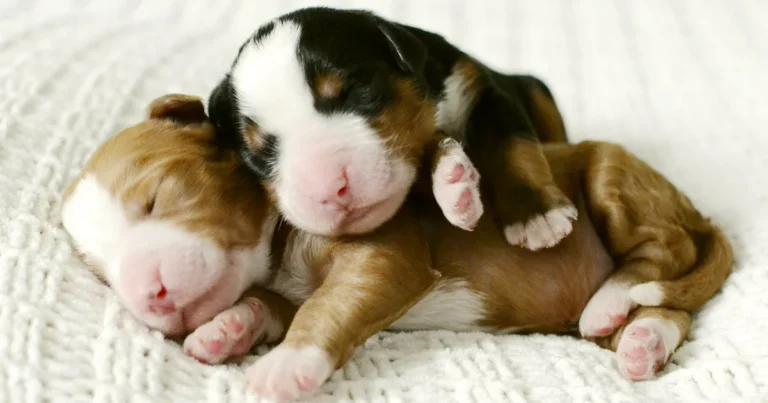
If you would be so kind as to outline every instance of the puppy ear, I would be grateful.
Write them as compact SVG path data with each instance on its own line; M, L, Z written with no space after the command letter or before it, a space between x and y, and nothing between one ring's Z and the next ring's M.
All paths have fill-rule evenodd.
M169 94L160 97L151 102L148 109L149 119L171 119L185 124L194 123L201 123L207 119L201 98L195 96L179 94Z
M422 74L427 58L427 48L419 39L402 26L397 24L391 23L379 18L377 21L378 28L384 35L392 52L396 59L400 69L407 73L418 74Z
M208 98L208 112L210 115L211 121L216 128L216 131L223 135L235 135L237 126L236 123L238 118L235 106L235 89L232 85L232 76L227 74L221 82L213 90Z

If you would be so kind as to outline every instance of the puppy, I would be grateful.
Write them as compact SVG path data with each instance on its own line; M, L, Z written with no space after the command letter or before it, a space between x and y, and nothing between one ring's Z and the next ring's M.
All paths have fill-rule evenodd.
M462 162L445 160L441 167L435 163L442 156L431 153L443 141L455 148L461 142L487 184L486 208L490 206L509 243L533 250L553 246L570 232L578 211L556 185L539 141L566 141L564 123L549 89L532 76L511 76L494 71L435 34L387 20L367 12L321 8L306 8L284 15L260 27L241 47L230 71L208 99L211 117L221 132L231 134L241 145L243 159L261 178L288 221L306 231L326 235L357 234L372 230L394 215L406 197L422 165L437 167L432 173L434 196L448 221L460 228L472 229L483 212L473 168Z
M62 222L87 262L114 289L132 313L152 327L173 335L192 331L183 342L186 353L211 364L245 353L256 343L282 342L247 370L249 388L258 395L283 402L318 388L368 337L383 329L447 329L456 331L578 333L617 353L619 371L632 380L648 379L661 369L689 332L691 313L717 292L732 268L731 247L718 229L708 222L670 182L621 147L607 143L553 144L543 147L557 185L580 209L572 234L554 247L536 252L510 246L489 217L482 217L473 233L447 223L435 201L414 196L384 225L359 236L321 237L277 221L277 214L257 180L239 160L236 150L217 143L214 128L206 119L200 99L170 94L151 103L149 119L110 138L92 157L66 192L62 208ZM443 155L448 159L463 151L456 148Z

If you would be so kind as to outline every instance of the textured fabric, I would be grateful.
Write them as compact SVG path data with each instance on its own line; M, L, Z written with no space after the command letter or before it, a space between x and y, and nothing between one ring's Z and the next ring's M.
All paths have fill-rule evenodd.
M606 402L767 401L768 397L768 147L768 27L768 2L758 0L530 1L452 1L386 0L365 4L348 1L327 4L375 9L383 15L439 32L496 68L537 74L549 83L564 113L572 138L612 140L624 145L664 173L732 237L737 256L735 271L722 292L698 313L690 336L657 380L632 384L619 376L612 353L582 340L550 336L494 336L445 332L383 333L372 338L323 388L317 401L396 402ZM93 402L244 401L242 366L204 366L184 356L179 345L145 329L123 310L114 296L77 259L59 222L61 192L102 140L141 118L150 99L170 91L206 95L228 67L239 45L260 23L287 10L313 4L309 1L247 0L196 1L120 0L1 0L0 9L0 402Z

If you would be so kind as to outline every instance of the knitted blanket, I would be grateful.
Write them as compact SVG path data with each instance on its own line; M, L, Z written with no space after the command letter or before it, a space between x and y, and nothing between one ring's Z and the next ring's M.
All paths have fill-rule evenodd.
M738 263L723 290L696 315L692 333L657 379L637 384L624 380L615 367L613 353L585 341L556 336L506 336L445 332L382 333L370 338L345 367L335 373L313 402L625 402L768 401L768 133L768 2L757 0L538 1L534 0L385 0L366 3L338 0L328 5L373 9L382 15L438 32L497 69L538 74L552 87L574 140L593 139L618 141L669 177L728 234L734 245ZM215 2L188 0L1 0L0 5L0 402L245 402L243 368L257 356L230 365L206 366L184 356L179 344L145 328L124 311L111 291L94 277L77 258L59 221L61 192L102 140L142 118L149 100L171 91L206 96L232 62L239 45L261 22L292 9L317 3L307 0L222 0Z

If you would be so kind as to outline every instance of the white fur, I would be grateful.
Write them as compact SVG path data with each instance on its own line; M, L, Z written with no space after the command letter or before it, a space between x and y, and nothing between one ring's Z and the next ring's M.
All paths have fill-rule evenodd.
M664 292L661 286L658 282L649 282L636 285L629 289L629 297L636 303L643 306L658 306L663 302L664 296Z
M316 238L312 235L301 232L296 232L293 242L294 247L289 250L284 257L277 257L282 260L281 269L277 271L275 278L269 286L270 289L283 296L294 304L301 304L309 297L314 290L312 285L311 276L312 271L306 260L306 251L313 249L313 242L317 242Z
M215 364L220 363L229 358L245 354L255 341L262 339L266 343L276 341L281 337L285 330L282 324L264 303L255 298L246 298L245 300L218 314L215 318L199 327L192 333L185 338L183 347L186 354L206 363Z
M334 371L334 363L329 354L319 347L312 345L296 348L281 344L262 357L247 370L246 374L249 391L259 397L273 401L280 402L290 401L299 398L302 393L310 394L327 380Z
M573 228L573 221L577 219L578 213L575 207L570 206L553 209L549 211L543 216L536 216L524 223L515 223L506 227L504 233L507 240L510 244L521 246L533 251L543 248L548 248L554 246L569 234L570 234Z
M242 292L255 281L264 281L268 275L270 243L277 218L276 213L270 214L263 225L262 240L256 247L225 251L215 242L183 229L170 220L145 219L129 213L131 206L126 206L114 196L92 174L84 174L62 206L62 222L79 250L85 255L94 269L102 274L119 296L128 310L149 326L171 334L183 331L185 326L206 321L218 312L234 303ZM174 313L160 314L152 308L158 304L175 307ZM162 286L166 288L167 294L161 302L153 297ZM184 307L190 309L181 318Z
M275 171L275 187L280 208L290 222L307 231L322 234L338 232L346 215L345 209L329 208L321 203L331 194L335 194L334 186L344 174L349 185L351 199L348 209L364 208L391 199L391 203L369 214L374 222L360 222L355 226L350 224L349 232L363 232L371 229L392 216L400 205L415 178L416 170L400 158L390 153L376 132L363 117L351 113L321 114L315 109L313 96L297 53L302 28L291 21L276 23L274 30L257 44L252 42L245 46L232 72L232 83L236 90L240 112L254 119L263 131L276 136L279 140L279 151Z
M279 217L279 213L270 208L270 210L263 220L261 231L261 237L258 244L254 247L237 249L231 252L232 260L231 262L236 272L243 273L242 281L248 286L254 283L262 284L267 280L270 275L272 240L275 232Z
M107 273L116 280L113 284L119 292L126 292L125 287L134 287L130 283L147 276L156 277L168 290L172 294L177 305L184 306L201 295L224 274L224 270L227 265L227 257L224 251L213 241L190 232L167 220L137 220L120 235L111 255L107 259ZM175 290L184 290L176 295Z
M121 202L115 199L108 190L103 187L93 175L86 174L81 179L63 204L61 215L63 225L72 238L78 250L86 256L96 266L103 268L108 258L113 251L120 237L130 225ZM116 274L103 273L111 282Z
M444 215L451 224L466 230L473 230L483 213L483 205L481 201L479 187L480 175L457 141L449 138L443 141L440 146L448 152L440 159L433 175L433 194ZM471 191L471 200L469 205L462 209L457 208L456 204L463 192ZM464 174L459 181L451 183L449 179L456 166L462 166Z
M390 326L391 329L404 330L420 330L441 329L457 331L466 331L481 330L477 323L486 316L486 311L482 297L470 289L465 280L450 280L440 282L435 288L404 315Z
M436 123L437 127L453 136L459 138L463 137L466 125L472 106L474 106L473 95L470 91L469 85L464 76L455 71L444 80L444 87L443 98L438 102L436 116Z
M655 375L657 369L668 360L670 356L681 342L681 332L676 323L670 320L656 317L649 317L635 320L625 328L617 348L617 359L620 372L626 377L632 380L649 380ZM646 333L641 335L639 331Z
M610 333L623 323L630 311L636 305L629 299L629 286L608 281L590 299L580 317L579 324L579 329L582 336L587 337L605 336Z
M240 303L220 313L210 321L200 326L185 338L183 345L184 353L205 363L214 364L220 363L237 354L233 350L238 344L247 343L249 348L257 336L255 332L259 331L260 324L266 319L256 317L252 309L246 304ZM238 331L233 327L233 323L242 327ZM213 347L214 343L219 345Z

